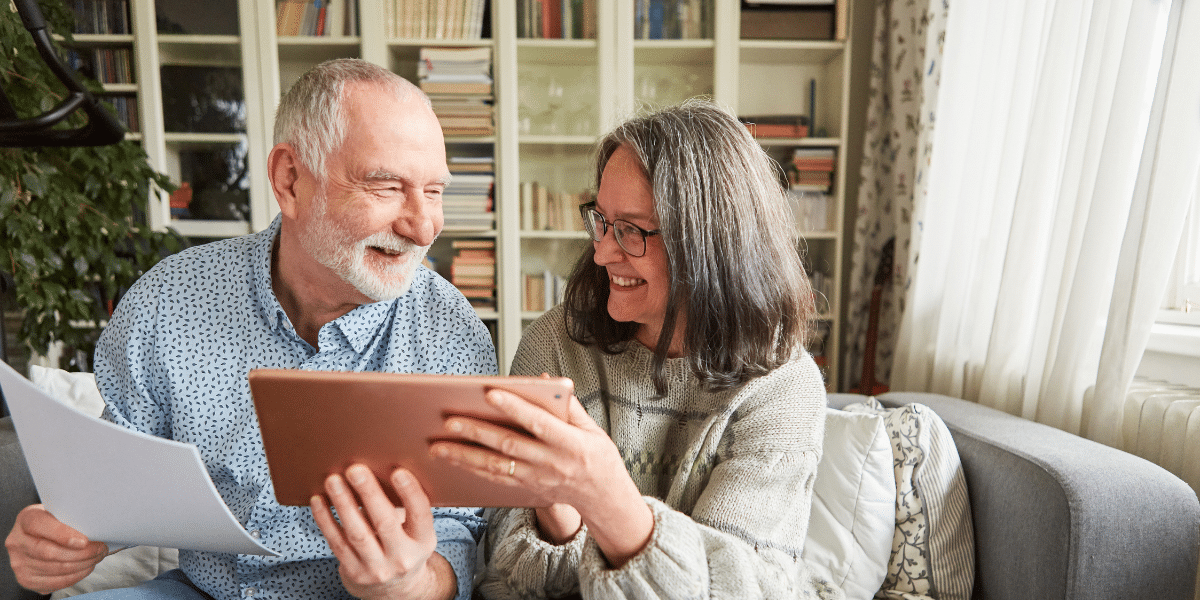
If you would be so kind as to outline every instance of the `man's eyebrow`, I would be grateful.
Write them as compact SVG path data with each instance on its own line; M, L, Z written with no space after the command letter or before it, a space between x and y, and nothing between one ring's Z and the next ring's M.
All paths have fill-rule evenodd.
M364 176L364 180L369 182L376 181L409 181L409 179L398 174L385 169L381 169L369 172ZM450 182L453 175L448 173L434 182L443 186L447 186Z

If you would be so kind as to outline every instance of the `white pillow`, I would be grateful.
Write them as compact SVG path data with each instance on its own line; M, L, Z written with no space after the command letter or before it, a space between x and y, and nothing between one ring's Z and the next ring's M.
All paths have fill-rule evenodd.
M103 413L104 401L98 390L93 373L70 372L60 369L30 365L30 381L52 397L89 415L98 417Z
M974 579L974 539L969 500L960 459L951 432L930 407L914 403L891 409L885 407L872 397L865 402L844 407L848 412L883 416L895 461L895 476L898 493L895 520L895 533L888 575L876 597L885 600L969 600L972 594Z
M827 407L823 451L815 481L811 515L803 556L813 575L825 579L843 589L847 600L868 600L879 590L887 574L895 526L896 488L891 450L882 418L876 415L854 414Z
M146 546L137 546L120 551L106 557L89 576L75 585L54 593L51 600L56 600L88 592L127 587L153 578L166 571L178 567L178 550ZM64 370L30 365L30 381L52 397L91 416L99 418L103 412L104 402L98 390L92 373L68 372Z

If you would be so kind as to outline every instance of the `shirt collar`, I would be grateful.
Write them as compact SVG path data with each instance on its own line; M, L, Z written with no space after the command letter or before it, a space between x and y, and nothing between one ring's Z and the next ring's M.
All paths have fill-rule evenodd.
M275 243L279 235L281 224L281 215L277 215L266 229L252 235L257 238L252 247L252 260L254 291L258 305L263 312L272 329L279 327L282 322L286 322L286 316L273 290L272 283L272 259Z

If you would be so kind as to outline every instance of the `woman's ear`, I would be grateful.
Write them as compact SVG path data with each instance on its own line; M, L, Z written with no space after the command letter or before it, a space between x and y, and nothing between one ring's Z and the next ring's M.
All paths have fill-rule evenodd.
M300 193L297 187L302 171L306 171L299 161L295 148L288 143L281 143L274 146L270 152L267 160L268 172L271 187L282 214L289 219L295 219L300 209Z

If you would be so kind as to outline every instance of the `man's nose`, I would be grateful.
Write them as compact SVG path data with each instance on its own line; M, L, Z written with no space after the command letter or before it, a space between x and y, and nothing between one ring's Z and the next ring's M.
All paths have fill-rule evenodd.
M402 212L393 223L393 231L399 235L409 239L420 246L430 246L442 230L444 219L441 203L429 199L422 192L407 200Z

